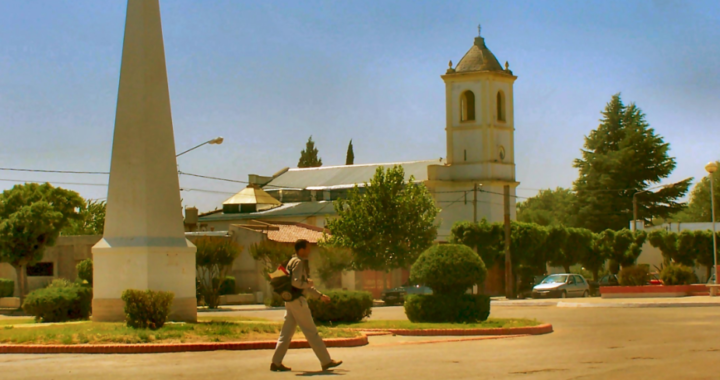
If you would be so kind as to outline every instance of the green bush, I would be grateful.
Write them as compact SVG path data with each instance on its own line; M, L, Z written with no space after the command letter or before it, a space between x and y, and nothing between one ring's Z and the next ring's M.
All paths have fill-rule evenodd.
M0 298L5 297L12 297L14 293L14 281L8 279L0 278Z
M173 292L158 291L148 290L144 291L140 290L128 289L123 292L121 297L125 304L124 310L126 317L127 326L134 328L149 328L153 330L161 328L167 320L170 311L174 296Z
M274 293L273 292L271 297L269 297L265 298L264 303L267 307L283 307L285 306L285 302L278 294Z
M93 263L92 259L85 259L76 265L78 279L85 281L92 286L93 282Z
M431 295L412 295L406 298L404 306L406 315L411 322L456 323L473 323L487 320L490 313L490 297L483 295L462 294L460 295L441 295L433 294Z
M421 254L411 269L411 274L410 278L413 283L422 284L431 288L435 294L449 295L454 294L462 294L469 288L476 284L482 284L487 274L487 270L482 260L474 251L465 245L453 244L444 244L433 246Z
M691 284L695 277L693 269L689 267L683 265L675 264L671 264L662 269L660 276L664 285L686 285Z
M226 276L225 278L219 286L219 295L223 295L236 294L235 287L236 289L236 282L234 277L230 276Z
M362 291L327 291L325 294L331 298L331 303L326 303L318 299L309 299L308 304L311 310L314 320L321 323L330 323L347 322L349 323L358 322L371 315L372 312L373 300L371 293Z
M36 290L30 293L25 300L22 307L26 313L34 316L36 321L41 322L60 322L79 319L87 319L91 313L92 293L92 289L88 287L77 284L71 283L65 280L55 280L48 287Z
M619 273L619 279L620 285L625 286L642 286L647 284L649 279L649 269L645 266L629 266L631 267L622 268Z

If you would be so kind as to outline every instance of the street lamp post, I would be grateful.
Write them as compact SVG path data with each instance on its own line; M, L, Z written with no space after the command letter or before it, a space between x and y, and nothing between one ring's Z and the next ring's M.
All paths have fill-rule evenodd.
M192 148L182 152L176 155L176 157L178 157L182 155L200 147L206 144L220 144L224 141L223 137L217 137L217 138L207 141Z
M711 205L711 215L713 238L713 253L714 265L715 285L720 284L720 280L718 275L717 256L717 243L715 219L714 196L714 172L716 172L718 168L717 162L710 162L704 167L709 174L710 183ZM714 295L715 291L710 293Z

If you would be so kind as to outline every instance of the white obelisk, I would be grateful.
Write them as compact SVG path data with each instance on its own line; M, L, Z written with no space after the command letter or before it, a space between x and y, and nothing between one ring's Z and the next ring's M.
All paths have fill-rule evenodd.
M172 291L175 295L170 320L197 321L195 289L195 246L185 238L184 233L174 139L159 6L159 0L128 0L127 12L113 144L104 238L93 247L94 277L93 321L120 321L124 319L124 303L121 299L122 292L127 289Z

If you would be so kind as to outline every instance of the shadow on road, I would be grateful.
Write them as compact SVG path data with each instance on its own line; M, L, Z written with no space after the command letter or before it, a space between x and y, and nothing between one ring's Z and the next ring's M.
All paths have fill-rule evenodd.
M336 371L334 370L329 370L325 371L305 372L297 374L296 376L342 376L346 374L343 372L349 372L345 370Z

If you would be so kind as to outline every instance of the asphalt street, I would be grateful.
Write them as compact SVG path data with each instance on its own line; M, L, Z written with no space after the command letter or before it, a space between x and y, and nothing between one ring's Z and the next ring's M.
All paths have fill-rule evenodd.
M289 373L273 373L268 370L272 351L231 351L138 355L0 355L0 378L4 380L19 379L232 379L277 379L301 376L341 376L345 379L554 379L720 379L720 307L670 308L580 308L495 306L490 317L527 317L554 324L555 332L548 335L449 343L445 342L422 343L432 339L417 337L371 337L369 346L354 348L330 349L331 355L346 362L335 371L322 373L311 349L291 350L284 363L294 369ZM372 319L405 319L402 307L374 308ZM282 318L283 310L231 313L278 320Z

